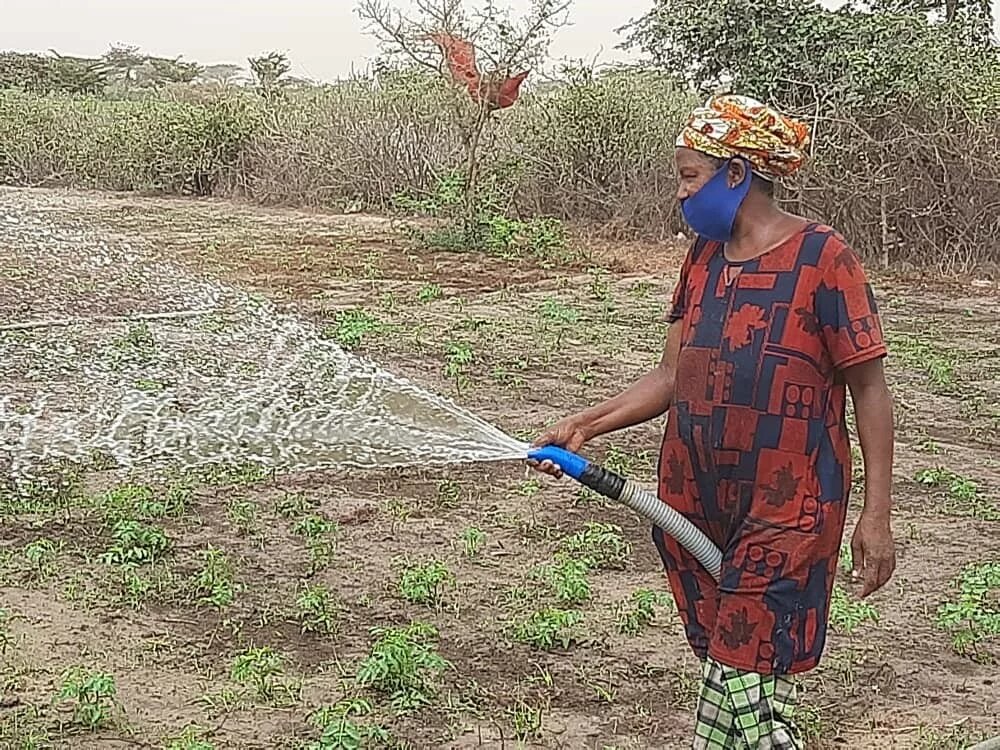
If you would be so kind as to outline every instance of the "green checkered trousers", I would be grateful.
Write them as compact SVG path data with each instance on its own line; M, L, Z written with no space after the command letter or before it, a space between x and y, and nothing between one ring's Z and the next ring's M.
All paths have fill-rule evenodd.
M792 722L791 717L797 701L797 684L790 677L767 675L735 669L709 658L704 662L703 677L696 714L695 739L691 750L801 750L804 746L799 731Z

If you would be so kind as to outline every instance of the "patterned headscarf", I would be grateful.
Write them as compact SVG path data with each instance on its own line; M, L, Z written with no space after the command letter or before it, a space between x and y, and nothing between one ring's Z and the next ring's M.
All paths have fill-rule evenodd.
M804 164L811 136L807 126L749 97L736 95L711 97L705 105L694 109L677 140L677 146L693 149L714 157L727 159L739 156L747 160L755 172L768 179L779 180L792 174Z

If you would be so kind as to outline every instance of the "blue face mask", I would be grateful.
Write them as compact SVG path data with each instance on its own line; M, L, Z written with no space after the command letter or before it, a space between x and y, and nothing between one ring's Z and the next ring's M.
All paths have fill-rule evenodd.
M731 239L736 216L749 190L751 183L751 176L748 168L741 183L731 188L728 183L728 174L729 162L727 161L696 193L681 201L681 209L686 222L699 235L707 239L725 243Z

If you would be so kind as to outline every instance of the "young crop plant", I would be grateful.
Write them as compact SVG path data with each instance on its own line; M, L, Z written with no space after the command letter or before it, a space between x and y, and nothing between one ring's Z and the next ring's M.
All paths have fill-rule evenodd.
M407 565L403 570L397 585L397 589L401 597L413 603L431 606L438 606L441 602L445 589L455 584L455 577L444 562L436 560L431 560L426 562Z
M377 639L372 647L369 655L360 665L356 675L356 681L360 687L372 689L387 695L394 710L405 712L430 704L438 692L438 681L443 672L452 665L439 654L433 641L437 638L437 630L433 626L420 622L414 622L405 627L377 628L371 632Z
M1000 640L1000 562L970 563L961 572L952 587L958 591L957 600L942 604L937 611L937 625L951 635L953 648L958 654L971 656L983 660L982 647L987 642Z
M840 584L834 584L831 602L830 621L832 627L836 630L847 635L853 634L864 622L879 622L879 614L870 604L850 597Z
M633 592L629 597L617 602L614 606L615 621L618 632L627 636L637 636L653 622L656 614L655 607L669 606L671 602L670 596L662 592L656 592L646 589L640 589Z
M567 649L579 642L580 634L577 627L584 616L579 611L554 608L544 608L523 618L514 625L513 636L516 640L543 650L551 650L556 648Z
M252 689L257 699L276 706L288 706L296 704L300 698L301 686L299 682L285 675L286 657L269 646L249 648L235 657L231 669L231 677L238 684Z
M73 722L91 731L99 729L109 725L117 708L117 685L114 677L107 673L91 671L79 666L65 670L61 676L61 684L55 700L60 703L70 702L73 708Z
M560 545L560 551L584 562L591 568L610 569L624 569L631 550L630 545L624 538L621 526L588 521L583 530L565 538Z

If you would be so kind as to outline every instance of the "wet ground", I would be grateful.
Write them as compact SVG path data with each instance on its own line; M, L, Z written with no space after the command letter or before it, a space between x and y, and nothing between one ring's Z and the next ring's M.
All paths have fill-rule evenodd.
M629 512L511 462L436 469L272 474L254 467L220 466L197 477L137 474L123 481L92 465L55 488L36 487L5 495L0 510L0 746L203 748L294 748L319 739L367 735L372 747L682 748L690 736L697 675L645 524ZM329 337L430 390L448 396L517 437L530 438L556 418L615 393L658 360L664 329L661 320L684 249L676 245L602 245L577 238L569 263L541 253L512 258L422 249L400 223L383 217L335 216L227 204L37 191L3 191L0 205L123 241L195 273L240 286L322 326ZM897 409L898 437L894 490L898 571L888 586L863 604L848 577L841 577L832 638L822 666L805 678L803 722L813 748L960 748L1000 730L996 692L1000 674L1000 440L1000 287L973 279L910 279L872 274L893 352L888 364ZM52 255L52 243L0 226L0 322L26 322L72 305L85 316L116 315L157 308L165 295L154 277L111 299L87 285L66 286L81 274ZM660 423L651 423L594 442L585 452L643 482L652 481ZM128 326L94 322L92 336L127 337ZM416 623L431 625L430 632L376 631ZM152 341L181 325L149 323ZM6 362L7 387L25 374Z

